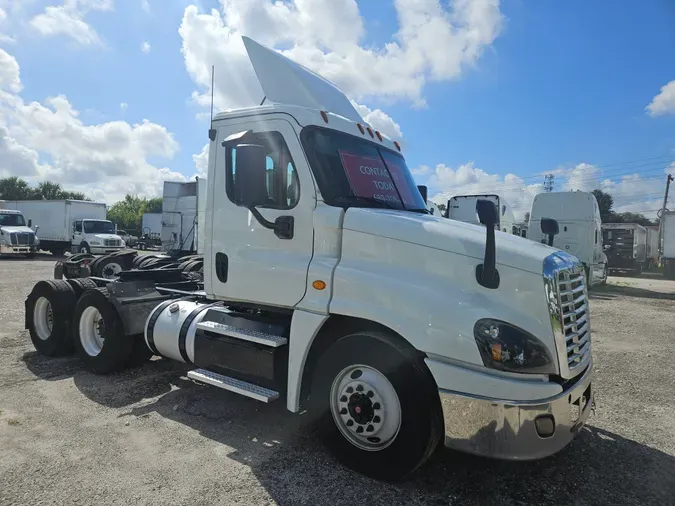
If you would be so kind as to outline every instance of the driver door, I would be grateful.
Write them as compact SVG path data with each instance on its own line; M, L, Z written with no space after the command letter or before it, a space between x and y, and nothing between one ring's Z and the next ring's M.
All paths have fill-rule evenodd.
M208 292L221 299L253 302L257 304L284 307L292 307L302 300L306 291L307 273L313 252L313 211L316 205L316 193L309 167L294 129L288 121L280 119L267 119L263 122L245 122L220 126L215 144L215 171L210 170L209 177L214 180L209 190L209 203L211 240L209 259L211 266L210 286L205 286ZM249 168L237 160L237 142L223 146L223 141L234 134L248 132L241 143L265 146L265 173L260 172L260 180L266 189L265 204L254 206L259 218L246 207L236 204L243 180L248 178L241 174ZM263 225L273 223L279 218L293 222L291 234L279 234Z
M81 244L83 236L83 224L82 220L76 220L73 225L72 246L77 247Z

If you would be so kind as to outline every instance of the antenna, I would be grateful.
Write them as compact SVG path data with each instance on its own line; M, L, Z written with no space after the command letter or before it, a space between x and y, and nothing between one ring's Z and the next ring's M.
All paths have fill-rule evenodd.
M210 119L210 127L208 135L211 142L215 141L216 135L216 131L213 127L213 119L214 99L214 95L215 73L215 66L212 64L211 95Z

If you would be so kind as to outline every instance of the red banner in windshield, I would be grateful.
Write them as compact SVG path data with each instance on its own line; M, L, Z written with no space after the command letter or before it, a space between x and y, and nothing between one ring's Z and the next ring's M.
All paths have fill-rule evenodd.
M406 206L413 202L406 184L403 169L393 164L384 165L381 158L358 155L339 150L340 157L351 187L355 195L362 197L372 198L386 202L401 208L401 202L397 188Z

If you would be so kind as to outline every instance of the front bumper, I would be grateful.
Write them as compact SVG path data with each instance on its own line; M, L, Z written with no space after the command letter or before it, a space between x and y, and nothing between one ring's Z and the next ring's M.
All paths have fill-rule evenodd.
M558 452L574 439L587 420L593 405L593 394L591 386L592 362L573 385L554 397L533 401L509 401L479 397L471 397L460 393L443 390L439 390L445 423L445 445L450 448L465 452L488 457L511 460L531 460L543 458ZM552 434L546 435L553 428Z
M92 254L108 254L116 252L121 251L126 248L121 247L117 247L95 246L91 246L90 244L90 250Z
M37 250L34 246L24 245L12 245L0 244L0 254L4 255L7 254L28 254L33 253Z

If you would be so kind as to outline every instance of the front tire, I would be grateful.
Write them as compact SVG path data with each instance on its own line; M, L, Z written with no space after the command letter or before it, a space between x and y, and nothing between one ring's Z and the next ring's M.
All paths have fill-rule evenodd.
M358 472L377 479L398 480L410 475L432 455L442 438L443 424L441 409L437 388L420 355L397 343L395 339L382 332L363 331L340 338L320 358L316 367L310 397L309 410L317 422L320 437L340 462Z
M91 249L89 245L85 242L82 242L79 248L79 253L91 254Z

